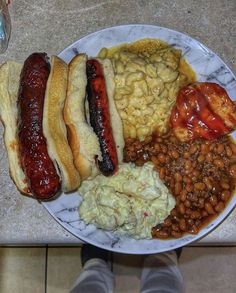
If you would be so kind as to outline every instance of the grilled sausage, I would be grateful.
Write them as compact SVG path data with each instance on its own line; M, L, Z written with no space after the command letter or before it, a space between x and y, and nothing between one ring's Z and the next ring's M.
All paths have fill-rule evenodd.
M112 131L110 116L109 105L108 98L106 90L106 84L104 76L102 67L98 60L94 59L89 59L86 64L86 70L88 83L87 84L87 96L89 107L89 111L90 123L94 131L98 137L102 155L102 161L98 160L98 165L100 170L105 176L109 176L113 174L117 171L118 167L118 161L116 147L113 136Z
M60 179L57 173L54 165L48 154L46 140L43 134L42 125L44 100L46 87L50 71L50 65L47 59L47 55L43 53L34 53L27 58L25 62L21 73L19 90L18 95L18 129L19 147L21 164L29 184L30 190L35 197L40 200L47 200L51 198L56 194L60 187Z

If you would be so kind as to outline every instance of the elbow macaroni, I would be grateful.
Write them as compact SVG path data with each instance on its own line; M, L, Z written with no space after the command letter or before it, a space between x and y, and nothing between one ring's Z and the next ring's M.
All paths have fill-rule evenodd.
M143 141L146 136L150 135L155 131L162 133L167 131L170 114L180 88L189 83L188 77L178 70L181 58L181 51L167 45L164 42L165 46L152 52L137 52L137 50L132 50L124 46L119 47L111 55L112 49L103 48L99 54L99 58L110 58L114 67L115 77L115 94L114 98L116 103L117 108L123 121L124 133L125 138L138 138Z

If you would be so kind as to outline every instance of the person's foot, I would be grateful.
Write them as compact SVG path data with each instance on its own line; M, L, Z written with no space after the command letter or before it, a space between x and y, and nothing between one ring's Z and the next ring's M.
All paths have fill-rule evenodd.
M91 259L98 258L103 260L106 262L108 262L109 258L109 251L99 248L90 244L85 244L82 246L81 253L81 262L83 267L87 261Z
M178 259L178 261L180 257L182 252L182 247L175 249L176 254Z

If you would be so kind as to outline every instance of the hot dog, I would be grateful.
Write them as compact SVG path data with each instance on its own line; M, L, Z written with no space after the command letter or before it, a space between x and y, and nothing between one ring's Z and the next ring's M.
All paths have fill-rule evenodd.
M122 162L123 158L123 153L124 143L122 122L113 99L115 87L114 80L114 74L111 62L107 58L106 60L96 59L89 60L85 54L80 54L73 58L69 65L69 73L67 95L64 111L64 118L68 129L69 137L69 141L74 157L74 161L77 168L83 179L88 178L92 178L100 172L107 176L114 174L118 167L118 163ZM99 89L93 85L98 83ZM96 67L92 68L94 63Z
M48 78L50 73L50 64L46 58L46 54L38 53L34 53L28 57L24 64L21 74L18 98L18 129L19 147L21 164L29 184L29 187L32 193L39 199L49 199L56 194L60 186L60 180L53 162L48 154L46 140L43 134L42 124L43 122L43 112L44 100Z
M89 111L90 123L98 137L102 155L102 160L98 160L98 164L99 168L104 175L108 176L113 174L117 171L118 165L118 159L116 150L116 146L114 141L112 128L111 123L109 107L109 103L106 88L106 84L102 66L97 59L91 59L87 61L86 68L87 77L88 81L87 88L87 96L89 107Z
M68 71L67 66L64 62L57 57L52 57L52 64L51 69L45 53L35 53L28 57L24 64L23 68L19 71L20 65L10 62L3 65L0 70L0 77L4 84L6 90L0 91L1 113L1 117L5 127L5 142L8 153L9 161L10 173L19 190L25 194L32 195L39 200L48 200L54 197L58 192L61 186L63 191L71 191L78 187L80 180L80 176L73 163L73 156L67 140L67 132L65 127L62 113L66 96ZM12 82L17 81L18 87ZM21 72L20 77L15 75ZM15 66L18 70L13 69ZM4 73L8 73L5 77Z

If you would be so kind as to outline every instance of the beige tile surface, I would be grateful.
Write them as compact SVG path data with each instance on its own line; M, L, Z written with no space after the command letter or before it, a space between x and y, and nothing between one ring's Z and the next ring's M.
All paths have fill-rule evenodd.
M195 247L193 248L186 248L184 249L180 259L180 267L184 277L186 286L186 293L236 293L236 247Z
M45 293L45 272L46 250L45 248L6 248L0 247L0 292L3 293Z
M236 293L236 247L185 247L183 250L180 260L180 268L184 278L186 289L186 293ZM130 293L135 293L139 292L140 279L139 279L141 271L142 257L138 256L131 256L115 254L114 259L114 270L116 277L116 286L115 293L121 293L125 292Z
M184 277L186 288L186 293L236 293L236 280L235 276L236 270L236 247L186 247L183 250L180 260L180 268ZM3 293L45 293L45 248L6 248L0 247L0 292ZM81 270L80 257L80 248L77 247L57 248L49 248L48 252L47 285L47 293L67 293L75 281ZM115 274L116 286L114 293L134 293L139 292L141 267L142 267L143 257L130 255L114 254L113 259L113 270Z
M79 275L81 270L80 255L80 247L69 247L65 248L61 247L54 248L50 247L48 250L48 256L47 279L47 293L68 293L70 289Z

